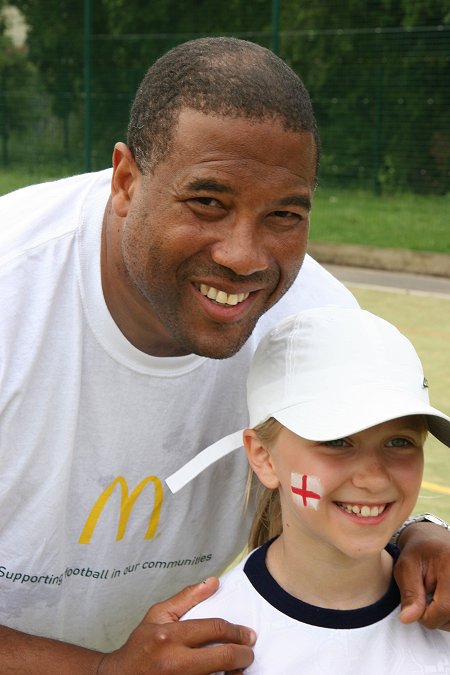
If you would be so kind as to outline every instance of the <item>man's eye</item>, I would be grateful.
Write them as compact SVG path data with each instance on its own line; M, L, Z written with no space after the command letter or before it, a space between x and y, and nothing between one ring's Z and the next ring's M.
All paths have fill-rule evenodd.
M191 200L205 206L218 207L222 206L221 205L215 198L209 197L198 197Z
M303 220L303 216L300 214L295 212L285 211L273 211L273 216L284 219L291 218L300 219L298 220Z

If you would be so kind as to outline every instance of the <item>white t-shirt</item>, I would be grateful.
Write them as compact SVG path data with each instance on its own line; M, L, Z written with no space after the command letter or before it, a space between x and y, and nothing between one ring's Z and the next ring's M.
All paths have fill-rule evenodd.
M450 632L427 630L417 623L406 625L399 621L399 591L393 579L387 593L375 604L355 610L331 610L310 605L290 595L280 587L270 574L265 563L267 543L221 578L221 586L214 596L190 610L182 619L191 619L221 617L231 622L251 626L257 633L253 664L245 670L246 675L329 675L333 673L340 675L420 675L450 673Z
M222 571L244 547L250 515L242 516L242 502L247 470L244 452L237 452L211 468L176 495L172 495L162 481L210 443L246 425L245 383L248 364L257 341L278 319L304 308L329 304L354 306L357 302L343 286L308 256L293 289L261 319L252 337L234 358L216 361L195 355L160 359L140 352L125 339L106 308L100 282L100 239L103 214L110 190L111 170L25 188L0 198L0 623L30 633L43 635L106 651L120 646L154 602L169 596L186 585Z

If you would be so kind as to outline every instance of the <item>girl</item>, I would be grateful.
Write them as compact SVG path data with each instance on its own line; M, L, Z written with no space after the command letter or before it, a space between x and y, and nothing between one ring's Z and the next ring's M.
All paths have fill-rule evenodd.
M450 418L429 405L427 382L414 347L394 326L362 309L313 309L287 319L263 339L256 351L249 374L247 392L251 426L242 433L250 466L264 487L250 535L251 554L221 579L221 587L215 595L186 614L185 619L217 616L252 627L258 633L254 663L245 673L263 675L334 674L401 674L450 672L450 633L427 630L417 623L408 625L400 620L399 593L391 572L398 552L388 541L414 508L423 476L423 445L428 431L450 447ZM236 435L219 443L219 455L236 445ZM208 450L192 471L208 460ZM178 474L167 481L177 487Z

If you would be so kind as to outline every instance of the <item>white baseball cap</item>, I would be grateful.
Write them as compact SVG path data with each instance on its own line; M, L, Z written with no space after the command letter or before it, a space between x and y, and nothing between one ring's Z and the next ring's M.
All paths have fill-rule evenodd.
M391 324L366 310L330 307L307 310L285 319L262 339L254 353L247 380L247 399L250 421L249 426L254 427L272 417L297 435L310 440L323 441L343 438L381 423L408 415L426 415L429 431L446 445L450 447L450 418L430 405L427 383L420 360L411 342ZM207 448L165 481L174 493L216 460L242 445L242 429L222 439Z

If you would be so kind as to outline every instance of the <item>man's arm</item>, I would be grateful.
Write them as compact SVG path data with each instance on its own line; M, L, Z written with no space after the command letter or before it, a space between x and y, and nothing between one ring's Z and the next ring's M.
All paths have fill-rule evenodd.
M6 675L33 675L67 675L76 673L88 675L97 673L103 654L83 648L49 639L29 635L0 625L0 672Z
M214 593L218 586L217 578L210 578L204 582L187 588L171 598L152 607L124 645L112 653L106 654L45 638L28 635L5 627L0 627L0 672L4 675L147 675L207 675L219 671L232 671L237 674L253 662L252 646L255 641L255 634L250 629L232 624L220 619L184 621L180 623L179 618L191 608ZM214 645L207 649L202 648L209 643Z
M411 623L417 620L427 628L438 628L450 631L450 532L444 527L428 522L416 522L403 529L397 542L401 553L394 567L394 575L400 590L402 608L400 617L403 623Z

